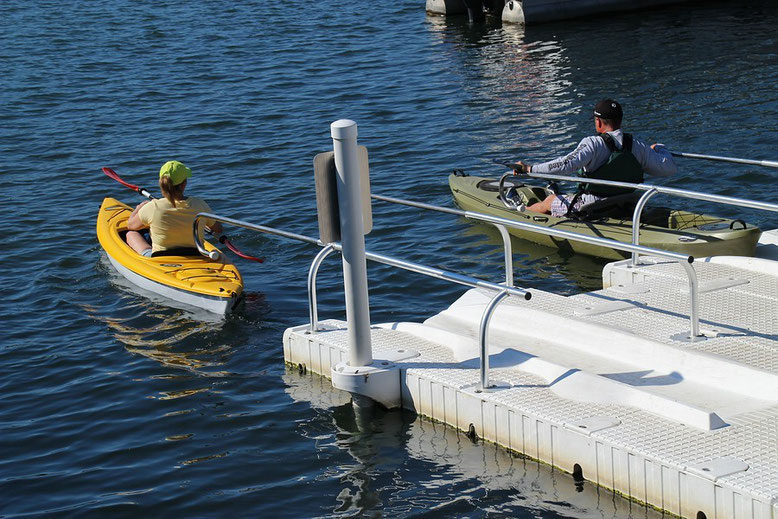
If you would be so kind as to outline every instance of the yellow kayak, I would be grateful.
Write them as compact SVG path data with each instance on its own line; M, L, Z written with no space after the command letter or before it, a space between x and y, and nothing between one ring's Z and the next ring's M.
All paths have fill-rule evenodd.
M125 242L124 235L127 230L127 221L133 208L113 198L105 198L98 213L97 224L97 236L100 244L117 271L135 285L178 302L197 307L222 315L228 314L236 307L243 297L243 281L238 269L226 259L225 254L220 254L218 259L214 260L204 256L188 256L176 255L152 257L145 257L138 254ZM216 248L206 241L205 246L209 251Z

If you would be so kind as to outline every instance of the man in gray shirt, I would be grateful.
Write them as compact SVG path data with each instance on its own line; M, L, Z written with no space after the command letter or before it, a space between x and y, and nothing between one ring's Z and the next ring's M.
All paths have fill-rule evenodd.
M539 164L532 165L519 161L519 167L514 173L531 172L535 173L570 174L580 170L582 176L597 179L636 183L643 182L643 172L658 176L667 177L676 173L677 168L669 151L661 144L647 145L642 141L622 132L621 127L623 112L619 103L610 98L597 103L594 110L594 119L597 135L584 138L574 151L563 157ZM576 210L587 204L607 197L630 192L630 190L587 183L577 198L571 195L550 195L544 200L527 207L527 210L550 214L560 217L568 213L572 201Z

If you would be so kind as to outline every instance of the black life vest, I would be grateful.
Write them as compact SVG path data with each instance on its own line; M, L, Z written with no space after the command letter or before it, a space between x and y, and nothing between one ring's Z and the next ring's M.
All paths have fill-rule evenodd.
M596 170L588 172L581 171L580 175L589 178L630 183L642 183L644 179L642 166L632 153L633 138L630 134L624 133L622 149L617 149L613 137L607 133L599 134L611 152L608 161ZM635 190L627 188L594 184L583 184L583 192L600 197L607 197L631 193Z

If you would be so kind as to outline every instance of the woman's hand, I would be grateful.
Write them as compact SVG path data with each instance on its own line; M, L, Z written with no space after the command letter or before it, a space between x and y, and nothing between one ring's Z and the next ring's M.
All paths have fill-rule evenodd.
M212 225L208 226L206 226L206 230L210 232L215 238L217 238L222 234L223 230L221 223L217 221L215 221Z

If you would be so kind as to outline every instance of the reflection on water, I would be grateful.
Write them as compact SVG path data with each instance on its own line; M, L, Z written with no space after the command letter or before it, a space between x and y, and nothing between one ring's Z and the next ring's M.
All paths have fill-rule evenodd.
M555 293L568 294L602 289L602 270L606 260L571 253L566 251L537 244L511 236L511 242L515 282L516 286L536 286L553 285ZM501 262L503 257L504 243L499 231L492 225L479 223L468 219L461 219L462 230L461 235L472 248L464 247L460 253L460 259L470 260L472 265L479 266L479 270L484 271L483 265L489 265L490 271L503 273L504 267ZM500 275L494 274L491 281L499 281Z
M141 355L167 367L185 370L195 374L211 377L223 377L232 374L218 369L228 362L236 340L232 340L229 345L216 338L246 325L258 325L269 311L263 293L251 292L246 294L245 302L236 314L225 318L202 309L186 305L176 306L174 301L137 287L117 272L103 254L100 264L117 293L107 299L120 311L112 313L99 305L81 304L82 309L94 319L107 326L115 340L123 345L128 352Z
M347 393L334 389L327 378L287 369L283 377L287 394L296 402L309 403L319 413L328 419L329 427L324 427L321 421L300 423L299 433L317 442L317 450L336 449L347 452L353 461L319 476L339 480L341 489L331 505L333 513L358 514L381 508L389 516L420 513L428 510L437 514L460 515L492 513L513 515L529 507L542 512L573 517L661 517L658 513L621 498L588 482L576 482L572 476L525 457L513 454L501 447L480 441L473 442L461 432L443 424L431 422L407 411L387 411L379 408L355 411Z
M87 306L83 306L84 310L91 314L94 319L101 321L110 329L114 338L125 347L128 352L142 355L167 367L185 370L200 375L215 377L225 376L229 373L215 369L227 363L231 350L230 346L214 344L207 342L199 346L193 346L187 338L192 337L199 338L211 331L217 331L221 327L219 323L211 323L192 321L185 314L176 316L174 311L159 310L152 301L141 305L141 312L128 318L110 317Z
M192 307L180 308L170 307L168 299L141 289L132 284L112 268L106 261L103 265L115 289L119 290L111 302L121 308L120 312L112 313L100 306L83 304L81 308L95 320L104 324L110 331L114 339L125 347L128 352L141 355L157 362L166 367L185 370L195 374L211 377L221 377L230 374L217 369L229 360L231 347L225 344L213 343L206 338L218 334L225 325L224 319L210 312ZM180 396L167 395L162 398L176 398Z
M468 105L477 109L470 112L475 118L467 122L480 129L481 138L473 155L483 166L498 156L526 156L534 151L548 152L549 146L559 146L571 141L578 126L576 120L581 111L581 94L571 77L572 61L568 56L568 50L553 33L512 26L501 27L498 20L476 26L452 19L434 19L426 26L443 44L455 47L451 62L456 64L464 88L468 95ZM493 128L501 129L503 138L495 141Z

